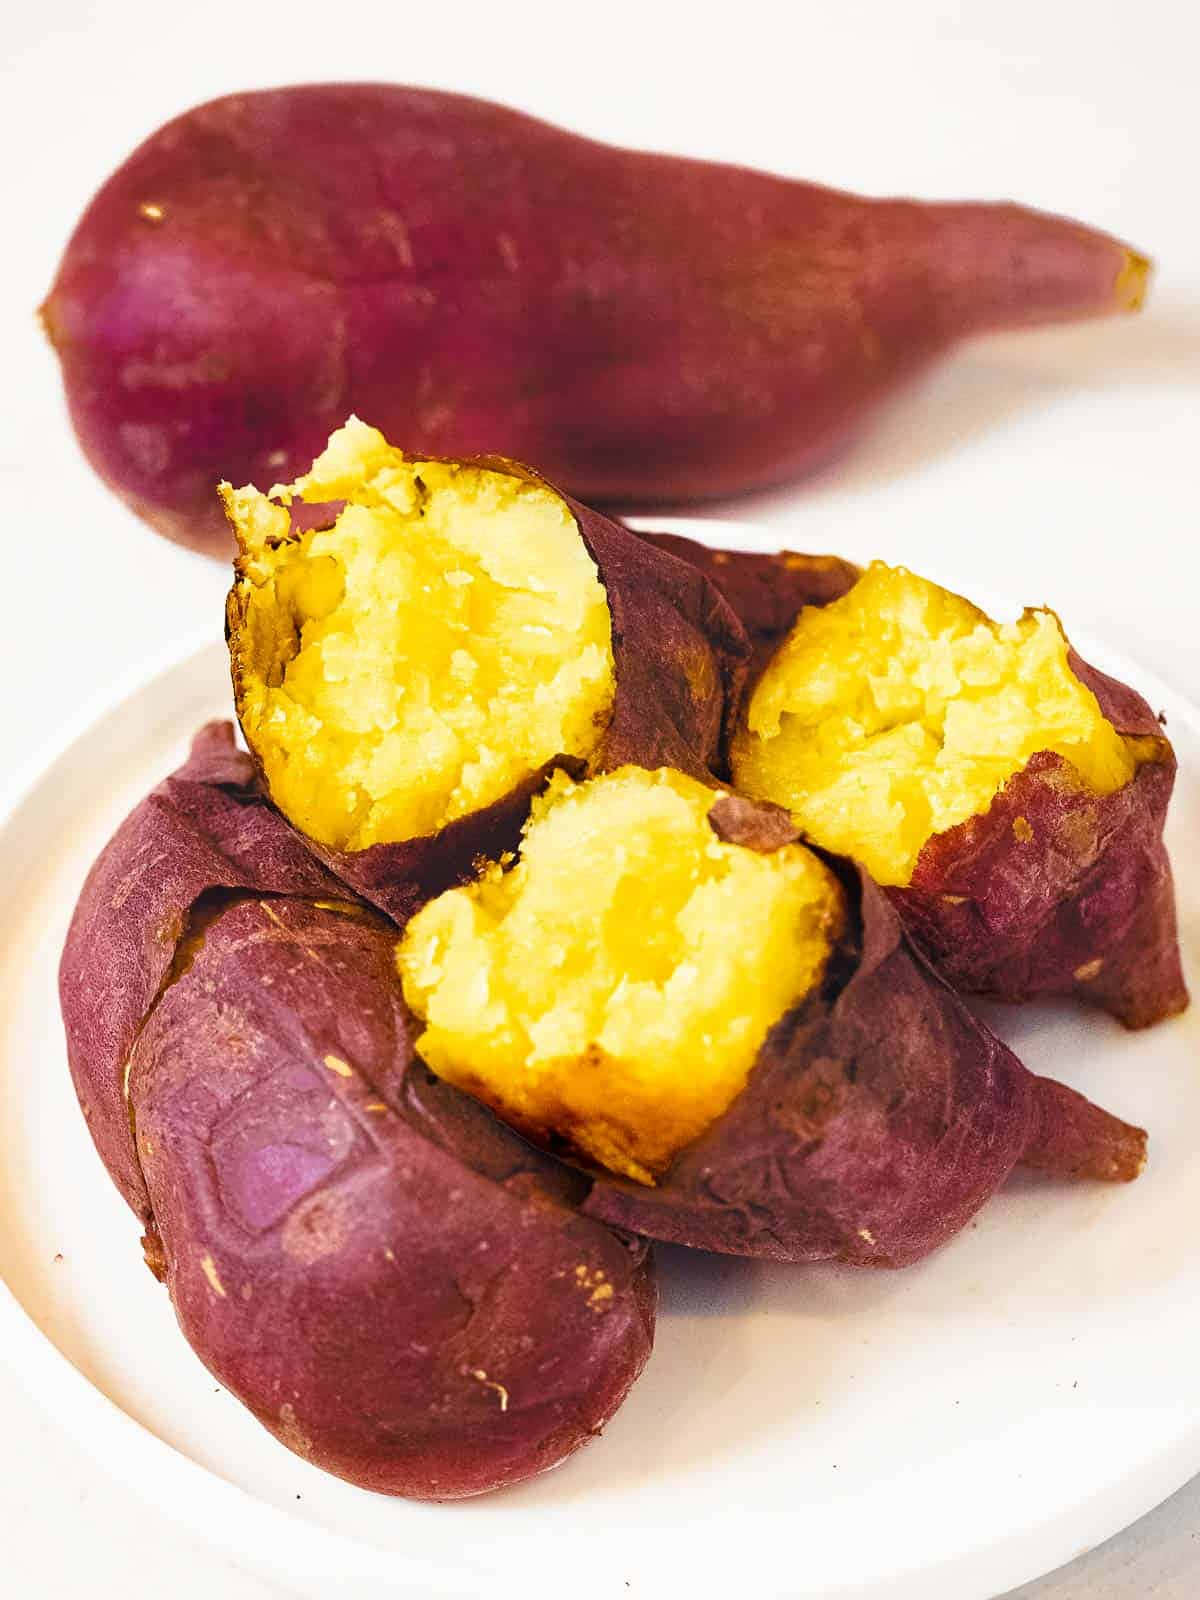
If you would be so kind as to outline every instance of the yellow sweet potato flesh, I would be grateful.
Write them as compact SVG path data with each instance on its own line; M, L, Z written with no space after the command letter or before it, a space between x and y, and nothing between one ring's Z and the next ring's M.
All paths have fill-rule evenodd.
M242 726L277 805L308 836L329 847L351 850L418 837L491 804L556 755L587 757L605 729L615 688L607 595L569 509L552 490L497 471L407 459L376 431L354 420L334 435L308 475L265 496L254 489L222 490L242 550L235 595L244 621L233 646ZM346 501L332 528L294 534L286 506L296 496L310 502Z
M679 772L628 767L583 784L557 773L531 814L518 862L506 871L497 863L475 884L443 893L413 918L397 952L406 998L425 1026L416 1048L434 1072L492 1105L502 1117L536 1138L556 1137L613 1171L648 1184L725 1110L743 1087L770 1026L819 982L845 917L841 887L822 861L796 843L766 854L718 840L706 818L716 793Z
M786 805L813 842L858 859L882 885L906 885L926 840L986 811L999 790L1038 751L1056 752L1096 794L1112 793L1130 780L1147 743L1122 737L1103 716L1095 697L1071 672L1066 641L1056 617L1046 610L1029 611L1016 623L996 624L965 600L912 573L876 562L844 597L823 608L806 609L760 679L750 700L731 752L735 781L748 795Z

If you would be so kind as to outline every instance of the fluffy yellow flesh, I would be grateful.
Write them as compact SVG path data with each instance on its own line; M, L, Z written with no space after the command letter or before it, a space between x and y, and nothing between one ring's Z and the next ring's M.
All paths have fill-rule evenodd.
M1033 610L1012 624L995 624L967 601L906 571L875 562L847 595L827 607L806 609L758 683L733 746L735 782L748 794L788 806L813 841L858 859L881 884L907 885L925 841L988 809L996 793L1037 751L1053 751L1071 763L1083 783L1101 795L1122 787L1132 776L1144 742L1125 739L1104 719L1095 697L1070 671L1066 641L1052 612Z
M288 511L254 489L223 491L243 552L234 598L245 618L232 642L240 678L242 726L280 809L304 832L327 846L352 850L422 835L496 801L555 755L587 756L607 724L615 682L606 594L569 509L553 492L498 472L404 459L377 431L353 420L336 433L308 475L272 497L348 502L332 528L290 537Z
M728 1106L743 1086L769 1028L819 981L844 916L840 886L819 859L795 843L767 855L719 841L706 820L715 793L680 773L627 768L579 785L558 773L530 819L518 864L506 872L495 866L480 882L435 898L409 924L397 956L407 1001L426 1026L416 1048L435 1072L491 1104L501 1116L535 1136L559 1135L600 1164L648 1184Z

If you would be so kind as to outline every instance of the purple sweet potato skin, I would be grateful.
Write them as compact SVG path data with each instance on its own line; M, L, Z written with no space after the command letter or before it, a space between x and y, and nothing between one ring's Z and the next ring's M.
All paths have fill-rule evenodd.
M776 650L805 606L826 606L850 590L861 575L860 568L838 556L805 554L788 550L773 552L729 551L672 534L636 530L640 538L700 569L723 595L743 625L751 644L751 664L745 685L748 689Z
M586 500L647 504L731 494L805 470L838 449L879 402L965 334L1124 309L1139 303L1149 264L1106 234L1013 205L932 205L858 197L745 169L611 148L481 100L394 85L326 83L235 95L192 109L150 136L96 194L71 237L42 315L61 360L71 419L88 458L104 480L162 534L223 556L231 544L213 493L217 483L291 480L352 410L422 454L497 452L532 461Z
M1087 1178L1105 1181L1129 1181L1138 1176L1145 1159L1146 1137L1142 1130L1121 1121L1064 1084L1041 1076L1035 1079L1039 1120L1021 1157L1021 1165L1061 1178Z
M646 543L623 525L563 495L605 587L612 623L615 695L608 729L586 764L560 755L499 801L430 835L347 853L309 842L314 854L351 889L402 925L430 897L469 877L480 859L495 859L517 847L532 797L556 767L591 775L627 764L674 767L704 780L721 765L730 716L739 700L751 649L739 619L722 594L696 565ZM241 596L236 582L226 609L236 703L240 703ZM533 470L506 459L487 457L468 464L544 484Z
M721 760L729 716L737 702L749 663L750 645L741 622L725 597L701 569L632 535L623 525L568 499L606 590L612 619L616 693L611 720L599 750L590 763L590 774L632 763L649 768L670 766L705 780Z
M841 870L859 908L860 940L834 984L780 1021L767 1038L745 1089L709 1131L687 1148L653 1189L607 1175L596 1176L584 1209L592 1216L653 1238L722 1252L792 1262L839 1261L856 1265L898 1267L918 1261L962 1228L1028 1153L1040 1169L1058 1175L1131 1179L1142 1169L1146 1135L1049 1080L1037 1078L970 1012L909 944L888 899L867 876L843 863Z
M452 1499L516 1483L555 1464L603 1428L645 1364L651 1348L654 1299L645 1244L624 1241L563 1203L571 1178L475 1107L409 1117L406 1082L415 1072L409 1024L394 973L394 928L370 915L348 915L298 900L249 898L230 906L209 926L190 966L166 991L134 1045L130 1092L137 1138L173 1303L185 1335L210 1369L283 1443L323 1468L371 1490L417 1498ZM480 1171L461 1156L484 1126ZM423 1091L448 1107L460 1098L440 1085Z
M1042 751L1003 787L987 812L927 841L908 886L889 891L914 938L955 988L1013 1002L1065 994L1108 1011L1128 1028L1141 1028L1182 1011L1189 1004L1179 953L1173 877L1162 834L1176 770L1175 755L1150 707L1136 692L1092 668L1072 652L1071 669L1095 693L1105 716L1122 734L1156 740L1157 755L1139 766L1131 782L1107 797L1089 792L1060 758Z
M414 1061L411 1024L394 970L395 927L350 898L260 794L250 758L234 748L230 724L212 723L197 736L190 758L123 822L86 882L61 961L61 999L76 1090L103 1162L146 1229L147 1262L167 1281L182 1328L202 1359L285 1444L326 1469L378 1491L433 1499L473 1494L529 1477L560 1460L604 1425L642 1369L652 1346L656 1294L649 1250L578 1214L586 1180L532 1147Z
M126 1065L140 1027L170 969L191 908L204 893L218 889L335 897L346 893L258 794L250 759L235 749L230 724L212 723L197 736L188 761L137 806L99 856L84 883L68 933L60 965L60 1000L74 1085L98 1151L123 1196L144 1221L149 1219L148 1196L133 1144L123 1086Z

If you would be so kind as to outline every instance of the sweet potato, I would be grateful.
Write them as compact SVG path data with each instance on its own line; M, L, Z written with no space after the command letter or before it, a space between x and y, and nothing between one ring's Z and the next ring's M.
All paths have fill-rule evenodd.
M439 462L408 459L378 432L353 419L337 432L305 478L267 497L252 489L223 490L240 546L226 620L237 710L267 792L340 879L400 922L431 894L470 874L475 859L514 848L532 796L556 766L595 772L626 763L669 765L701 776L723 756L728 710L736 701L751 647L728 603L699 571L562 495L526 468L505 461ZM343 507L332 527L300 532L291 513L296 504L332 502Z
M1150 264L1124 244L1076 223L1008 204L934 204L868 199L750 170L608 147L481 100L385 84L325 84L234 95L190 110L152 135L99 190L74 231L41 314L60 359L72 422L92 466L138 514L167 536L223 556L230 542L212 495L218 478L266 483L295 476L352 409L421 455L505 454L528 461L586 501L664 503L737 493L806 469L842 445L883 398L966 335L1137 307Z
M1141 1027L1183 1010L1188 999L1180 965L1171 870L1162 835L1177 763L1158 719L1140 696L1079 660L1051 612L1030 610L1017 624L996 625L960 597L877 562L843 599L801 615L746 700L732 747L732 775L745 792L788 806L815 843L854 855L885 885L912 936L955 988L1009 1001L1068 994L1105 1009L1128 1027Z
M987 812L926 843L909 885L891 891L898 909L914 936L954 987L1010 1002L1066 994L1105 1011L1133 1030L1183 1012L1189 1001L1180 958L1173 877L1162 833L1176 770L1175 755L1148 703L1132 691L1071 654L1072 670L1095 695L1104 715L1124 738L1151 741L1155 754L1138 766L1130 782L1111 795L1092 795L1061 758L1039 753L997 795Z
M534 809L517 864L432 900L408 923L397 953L407 1000L424 1025L415 1049L441 1077L483 1100L529 1137L581 1164L593 1177L585 1212L650 1237L722 1252L797 1262L831 1259L862 1265L901 1266L917 1260L961 1229L1020 1161L1060 1176L1129 1181L1142 1169L1146 1135L1056 1083L1030 1074L910 947L891 903L860 868L803 847L788 814L670 773L626 769L576 785L560 774Z
M147 1262L166 1280L182 1329L203 1361L285 1445L327 1470L380 1492L440 1500L517 1482L554 1465L602 1428L644 1366L653 1339L654 1287L648 1250L578 1213L583 1184L418 1065L393 963L395 928L332 882L255 790L251 762L233 749L229 725L212 725L199 736L190 761L136 810L118 832L86 884L62 960L62 1006L78 1093L106 1165L144 1222Z

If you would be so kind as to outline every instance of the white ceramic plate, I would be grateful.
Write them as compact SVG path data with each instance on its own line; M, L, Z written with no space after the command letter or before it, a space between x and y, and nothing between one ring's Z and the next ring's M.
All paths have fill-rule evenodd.
M331 1479L284 1451L206 1373L177 1332L167 1298L142 1266L135 1227L93 1153L69 1083L54 988L58 954L83 873L120 818L179 758L199 722L229 712L224 649L213 639L106 702L19 786L0 830L5 925L0 957L0 1277L0 1353L96 1461L150 1504L279 1582L323 1600L334 1594L592 1600L670 1594L887 1600L984 1600L1049 1569L1128 1524L1200 1469L1200 1012L1136 1036L1067 1007L1038 1007L991 1017L1031 1067L1061 1077L1151 1131L1151 1165L1133 1187L1059 1186L1017 1177L966 1232L925 1264L898 1274L786 1268L662 1250L662 1305L656 1352L645 1375L602 1439L544 1479L484 1500L437 1507L384 1500ZM1137 686L1167 715L1181 764L1170 826L1191 984L1200 991L1200 860L1200 717L1166 688L1088 639L1076 639L1085 657ZM763 533L725 524L673 524L725 544L763 548Z

